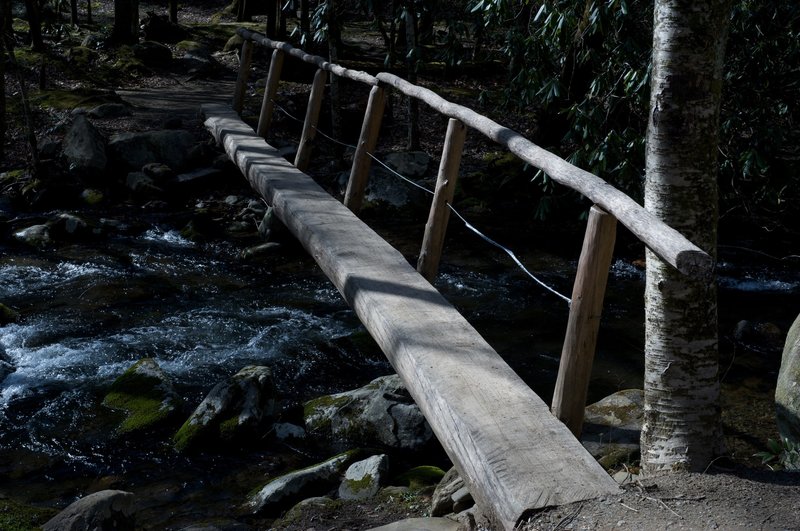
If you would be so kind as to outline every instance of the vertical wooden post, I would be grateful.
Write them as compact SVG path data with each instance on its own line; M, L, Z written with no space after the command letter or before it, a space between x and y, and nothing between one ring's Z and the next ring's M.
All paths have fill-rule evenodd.
M376 146L385 104L385 90L379 86L374 86L371 90L363 122L359 140L355 153L344 201L345 206L355 213L359 211L361 207L368 179L371 162L369 154L373 152Z
M451 118L449 121L433 199L426 226L421 250L417 265L417 271L432 283L437 273L443 247L450 212L448 206L452 202L455 190L467 128L461 121Z
M273 52L264 94L257 130L257 135L265 139L271 123L274 106L273 100L276 95L281 73L284 57L284 51L276 49Z
M240 64L235 87L232 107L240 116L243 109L247 84L252 57L254 43L248 39L243 42L240 60Z
M318 69L314 77L310 94L304 123L300 142L294 163L295 167L304 172L308 167L310 160L312 146L316 134L319 115L323 99L327 74L326 70Z
M581 432L590 377L602 310L603 302L616 234L616 219L595 205L590 210L586 231L574 284L566 334L552 404L552 411L578 438Z

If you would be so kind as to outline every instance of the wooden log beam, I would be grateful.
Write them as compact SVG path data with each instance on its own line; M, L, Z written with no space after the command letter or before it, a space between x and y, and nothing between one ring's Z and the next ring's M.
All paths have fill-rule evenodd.
M425 229L422 246L417 265L417 271L425 277L429 282L433 282L437 274L442 252L450 211L448 206L453 201L467 129L463 123L455 119L451 118L448 123L444 146L431 207Z
M517 132L501 125L469 108L449 102L430 90L410 83L390 73L380 73L376 76L379 81L395 88L401 92L424 102L440 113L459 120L468 126L479 131L506 148L526 162L542 170L557 182L579 192L616 218L658 256L684 274L692 277L707 278L713 273L713 259L676 230L662 222L628 196L602 179L569 163L556 155L536 145Z
M233 102L232 107L240 116L243 109L249 75L249 71L252 59L253 43L249 40L245 40L243 44L240 59L240 64L234 91Z
M328 73L322 69L318 69L315 74L312 85L302 132L300 141L294 163L295 167L302 171L306 170L310 162L311 151L317 130L318 120L322 105L326 80Z
M361 208L368 180L372 160L371 156L374 152L377 142L385 106L385 90L379 85L371 88L359 139L353 159L353 162L344 200L344 205L357 214Z
M616 235L616 219L596 206L592 206L590 212L573 288L569 317L552 404L552 412L579 438L581 433L588 390L607 281Z
M546 405L437 291L409 265L405 258L306 175L279 156L278 151L256 135L233 111L217 104L205 107L206 125L259 194L275 208L275 212L307 250L350 305L391 362L459 471L476 501L493 518L497 528L511 529L532 510L618 493L618 487L561 422L554 418Z
M288 55L292 56L307 63L312 64L337 76L374 86L378 85L377 79L373 76L365 72L348 69L336 64L331 63L322 57L310 54L291 45L285 42L272 40L259 33L248 30L244 28L238 28L237 33L246 40L251 40L256 43L272 49L279 49Z
M274 102L279 84L284 57L284 52L278 49L273 51L271 60L260 113L257 129L257 134L263 138L265 138L270 127L274 109Z

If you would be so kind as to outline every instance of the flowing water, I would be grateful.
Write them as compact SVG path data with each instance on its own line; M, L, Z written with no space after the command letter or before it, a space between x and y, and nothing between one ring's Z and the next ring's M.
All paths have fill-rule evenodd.
M286 403L359 386L392 369L337 292L306 255L290 248L262 261L249 262L239 259L240 248L233 244L192 242L154 222L140 230L132 229L102 243L85 242L45 253L5 247L0 263L0 301L21 313L19 322L0 327L0 345L17 368L0 385L0 494L14 492L32 504L61 505L98 488L124 488L147 500L143 512L146 528L174 527L214 515L233 514L255 481L302 459L288 450L272 448L243 455L179 456L170 450L168 441L125 440L108 433L116 417L99 404L110 383L138 359L152 356L170 376L187 403L193 408L216 382L249 364L271 365ZM436 285L546 401L551 397L568 309L565 303L541 289L479 241L465 237L456 240ZM642 367L643 271L618 258L612 267L590 397L593 401L619 389L641 386ZM797 311L800 275L794 267L754 267L746 273L724 260L720 265L722 330L730 330L739 318L773 321L786 329ZM580 239L570 252L531 252L522 259L547 282L568 295ZM763 378L768 382L775 367L774 355Z

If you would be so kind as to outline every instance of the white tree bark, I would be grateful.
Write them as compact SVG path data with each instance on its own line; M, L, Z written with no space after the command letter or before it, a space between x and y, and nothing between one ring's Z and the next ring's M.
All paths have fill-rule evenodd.
M729 14L729 0L655 0L655 6L650 111L647 137L645 207L711 255L715 257L717 222L717 141L723 60ZM661 470L703 470L722 450L719 391L716 285L714 279L707 281L689 279L648 251L647 256L645 374L645 416L641 439L643 468L646 473Z

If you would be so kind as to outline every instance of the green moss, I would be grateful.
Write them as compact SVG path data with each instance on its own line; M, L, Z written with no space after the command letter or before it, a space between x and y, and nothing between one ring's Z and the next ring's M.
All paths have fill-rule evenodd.
M19 319L19 313L0 302L0 325L4 325L15 322Z
M31 100L35 105L46 108L65 110L70 110L82 106L95 106L103 103L120 101L118 97L112 93L93 89L77 88L78 89L65 90L55 89L35 92L31 97Z
M41 529L39 528L57 513L56 509L40 508L22 504L9 500L0 500L0 529L7 531L29 531Z
M174 446L177 451L184 452L190 449L196 440L202 428L200 424L192 423L190 419L185 422L173 437Z
M219 427L219 431L220 439L227 441L232 440L235 438L239 425L239 420L237 415L220 423Z
M356 493L364 490L369 488L373 484L374 480L373 475L367 474L362 478L358 480L346 479L345 482L352 493Z
M120 433L128 433L150 428L166 420L173 412L173 408L164 407L165 393L161 387L162 381L158 378L141 373L136 370L143 364L153 362L149 357L138 362L114 381L102 404L115 409L126 411L126 417L119 427Z
M393 485L407 486L413 489L419 489L431 485L438 484L445 475L445 471L438 467L434 466L418 466L396 477L392 483Z
M326 395L309 401L304 404L304 417L308 423L308 418L326 409L339 408L348 403L350 399L346 396ZM310 427L315 430L322 427L323 423ZM325 422L329 424L330 420L325 418Z
M177 50L187 52L202 50L205 47L200 42L188 40L178 42L175 46Z

